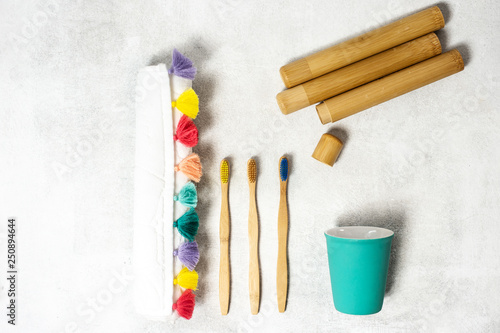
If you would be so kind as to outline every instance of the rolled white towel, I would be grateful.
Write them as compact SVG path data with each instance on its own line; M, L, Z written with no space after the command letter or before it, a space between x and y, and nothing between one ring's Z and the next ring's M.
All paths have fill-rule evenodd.
M149 66L139 71L137 83L136 118L136 130L134 224L134 238L133 265L135 274L134 291L134 301L137 312L152 320L165 320L172 312L172 305L175 301L173 280L175 272L175 263L173 255L174 246L173 211L174 203L172 199L175 191L175 182L174 161L175 157L173 139L173 125L170 89L170 79L165 63L155 66Z

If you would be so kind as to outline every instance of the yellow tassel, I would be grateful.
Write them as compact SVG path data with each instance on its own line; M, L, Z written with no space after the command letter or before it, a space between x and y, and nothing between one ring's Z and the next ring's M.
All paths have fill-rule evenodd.
M174 107L190 118L195 119L198 113L199 109L199 99L197 95L193 89L189 87L189 89L185 91L181 94L177 100L172 102L172 107Z
M173 281L174 285L178 285L184 289L188 289L197 290L198 278L198 274L195 270L191 271L188 268L184 267Z

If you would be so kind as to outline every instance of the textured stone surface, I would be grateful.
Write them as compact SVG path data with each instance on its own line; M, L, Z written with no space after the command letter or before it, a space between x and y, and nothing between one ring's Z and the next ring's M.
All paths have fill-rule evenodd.
M283 64L435 3L428 1L219 1L51 1L3 1L0 5L0 156L0 219L13 215L19 219L19 331L29 332L136 332L203 331L280 332L430 332L500 332L500 246L498 240L500 229L499 71L499 6L497 1L466 1L442 5L448 24L439 34L445 50L458 46L467 62L463 72L329 126L322 126L312 107L285 117L279 111L274 97L283 87L277 70ZM169 61L174 46L190 57L200 70L193 87L199 94L202 107L197 121L201 134L197 151L202 157L205 175L200 185L200 283L195 311L192 321L150 322L136 315L132 307L130 271L135 117L133 103L135 80L139 67ZM372 225L389 227L396 232L384 309L377 315L362 317L344 315L333 310L323 230L336 225ZM247 207L246 160L254 155L259 167L258 192L261 234L262 307L259 316L250 316L247 275ZM219 161L225 157L231 162L230 201L232 222L231 243L232 292L229 316L219 316L218 277ZM279 315L274 291L277 250L278 160L283 153L290 159L289 201L290 213L289 254L290 282L287 312ZM309 157L321 135L328 130L346 142L338 162L332 169ZM1 222L0 231L5 236L5 222ZM2 305L6 301L5 288L1 296Z

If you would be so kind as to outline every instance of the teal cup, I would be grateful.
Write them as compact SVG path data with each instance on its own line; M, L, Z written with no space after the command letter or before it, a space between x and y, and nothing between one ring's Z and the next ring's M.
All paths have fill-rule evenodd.
M355 315L367 315L379 312L382 308L386 285L393 232L387 229L375 227L356 226L330 228L325 233L327 244L329 268L334 305L338 312Z

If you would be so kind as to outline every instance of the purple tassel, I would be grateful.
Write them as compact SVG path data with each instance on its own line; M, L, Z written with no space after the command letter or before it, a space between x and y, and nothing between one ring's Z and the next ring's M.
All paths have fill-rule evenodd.
M197 243L194 241L192 242L186 242L180 245L178 249L174 250L173 255L178 257L182 264L192 271L198 263L199 259L199 252Z
M168 71L169 74L173 74L177 76L191 80L194 80L197 70L193 65L192 61L188 58L181 54L178 50L174 49L172 58L172 65Z

